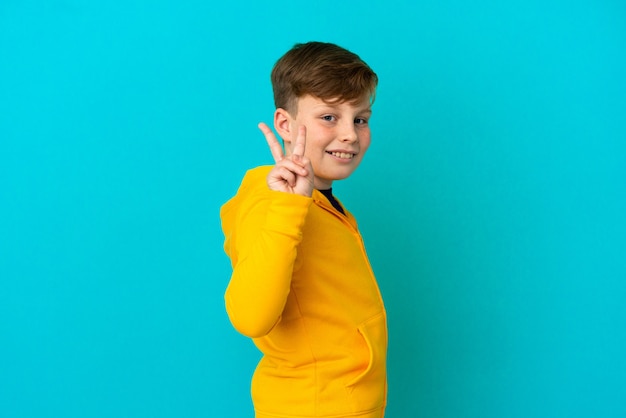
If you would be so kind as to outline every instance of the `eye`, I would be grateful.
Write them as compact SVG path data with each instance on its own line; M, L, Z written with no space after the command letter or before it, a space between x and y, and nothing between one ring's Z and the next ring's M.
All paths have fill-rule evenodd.
M357 118L354 120L355 124L358 124L363 125L368 123L367 119L363 118Z
M335 117L332 115L324 115L323 117L322 115L322 120L326 121L331 122L335 120Z

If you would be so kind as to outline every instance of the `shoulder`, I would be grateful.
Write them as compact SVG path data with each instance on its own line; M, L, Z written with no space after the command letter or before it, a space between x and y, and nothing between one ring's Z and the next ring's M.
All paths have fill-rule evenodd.
M246 196L252 193L258 192L266 189L267 187L266 179L268 174L272 167L273 166L260 166L247 170L236 193L235 197L239 197Z
M244 176L243 182L250 181L254 182L255 181L263 180L264 181L271 170L273 166L269 165L262 165L264 166L259 166L248 170Z

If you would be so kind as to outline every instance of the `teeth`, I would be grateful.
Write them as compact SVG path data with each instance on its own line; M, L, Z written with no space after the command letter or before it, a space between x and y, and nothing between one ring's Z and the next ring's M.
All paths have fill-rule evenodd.
M339 158L345 159L349 159L353 158L354 154L350 153L338 152L331 152L331 155L335 156Z

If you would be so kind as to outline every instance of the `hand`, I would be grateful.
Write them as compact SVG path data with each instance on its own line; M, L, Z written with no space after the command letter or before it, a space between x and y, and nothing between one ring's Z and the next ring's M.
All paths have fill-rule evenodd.
M264 134L276 164L267 176L267 182L268 186L271 190L297 194L304 196L311 197L314 185L314 173L310 160L304 154L306 143L306 128L303 126L299 127L298 134L291 155L287 156L283 154L282 148L276 137L270 128L264 123L259 123L259 128Z

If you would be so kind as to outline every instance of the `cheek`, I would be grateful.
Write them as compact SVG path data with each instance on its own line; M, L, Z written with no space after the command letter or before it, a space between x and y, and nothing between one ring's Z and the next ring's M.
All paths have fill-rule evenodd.
M360 148L362 153L365 153L369 147L371 143L371 137L369 133L367 135L363 135L360 139L359 137Z
M327 145L329 141L325 139L327 135L320 129L311 128L307 127L307 131L305 153L307 156L311 156L320 155L324 153Z

